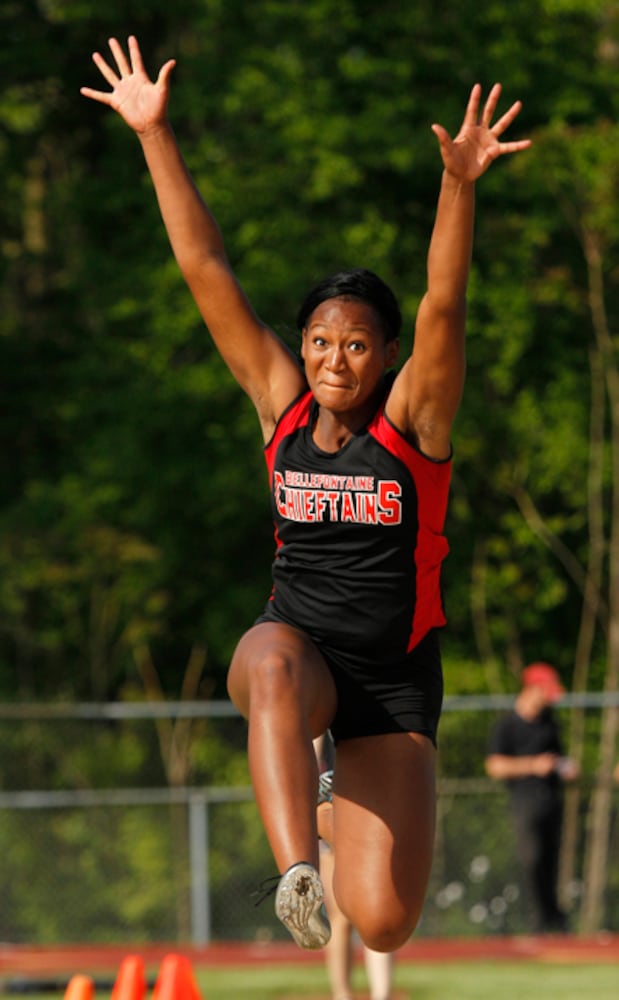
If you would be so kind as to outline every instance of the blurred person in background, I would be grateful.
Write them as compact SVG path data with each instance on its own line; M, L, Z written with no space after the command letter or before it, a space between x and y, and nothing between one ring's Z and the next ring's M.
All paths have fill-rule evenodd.
M536 911L535 932L540 933L562 933L568 930L567 917L559 905L557 883L563 809L563 783L579 777L578 765L563 753L559 727L551 707L566 693L556 669L547 663L539 662L528 665L521 673L521 688L512 710L500 719L491 734L485 765L487 774L492 778L506 782L509 792L511 817L516 840L517 851L531 891Z

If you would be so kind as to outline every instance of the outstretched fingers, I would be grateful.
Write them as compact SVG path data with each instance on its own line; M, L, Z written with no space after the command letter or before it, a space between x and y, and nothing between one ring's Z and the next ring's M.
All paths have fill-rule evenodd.
M116 38L113 37L108 39L108 43L117 65L121 77L125 77L131 75L132 69L126 56L124 51Z
M481 85L477 82L472 88L467 105L463 121L463 127L468 126L473 126L477 125L479 112L479 108L482 90Z
M97 68L106 81L113 87L117 86L119 79L117 74L98 51L92 54L92 59Z
M110 49L116 63L117 71L113 69L106 59L97 51L92 54L92 60L103 77L113 90L117 87L121 80L136 72L145 73L141 54L137 40L133 35L128 42L130 62L127 58L120 44L116 38L110 38L108 42ZM87 87L83 87L79 89L82 95L106 104L111 105L112 94L100 91Z
M137 39L133 34L128 39L128 46L131 65L134 72L141 72L146 73L140 48Z
M80 90L81 95L85 97L106 105L111 107L111 96L109 93L98 91L88 87L81 87Z
M157 80L157 84L162 86L167 89L168 85L169 77L176 65L176 59L170 59L163 65L158 74Z
M109 43L110 49L118 67L117 73L98 50L92 54L92 60L102 76L114 91L120 82L121 78L130 74L131 70L129 64L119 43L115 38L110 38ZM113 94L86 87L82 87L79 92L84 96L109 106L112 104Z
M498 155L510 154L527 149L531 146L532 142L529 138L528 139L513 141L505 142L498 143Z
M433 123L431 126L431 130L433 131L437 138L441 147L447 147L451 142L451 138L447 130L441 125L437 123Z
M502 114L493 125L492 122L502 90L501 83L495 83L492 87L484 105L479 124L491 134L497 142L493 154L495 156L517 152L529 148L532 140L527 139L504 142L500 142L499 138L511 125L522 109L522 102L518 100L514 102L508 110ZM481 88L477 83L472 90L465 118L465 124L476 126Z
M511 124L520 112L522 108L522 103L518 100L498 119L492 127L491 131L497 136L501 135Z
M500 83L496 83L492 86L485 103L481 120L481 125L489 129L490 129L492 118L495 112L502 89L502 88Z
M492 125L492 119L495 113L500 96L502 92L502 87L500 83L496 83L492 86L485 103L479 120L479 109L481 93L481 84L475 84L471 92L464 119L464 125L475 126L479 123L483 127L489 130L496 137L500 136L512 123L522 109L522 102L518 100ZM519 144L517 148L525 148L530 145L530 140L522 140L525 145ZM514 146L514 143L509 143L505 146Z
M520 112L522 108L522 103L518 100L500 117L491 129L494 136L498 138L509 127ZM498 155L514 153L531 147L531 139L524 139L498 143Z

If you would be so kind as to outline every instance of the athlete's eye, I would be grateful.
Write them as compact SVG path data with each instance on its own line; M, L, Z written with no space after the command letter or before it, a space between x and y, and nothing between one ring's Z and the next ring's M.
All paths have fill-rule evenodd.
M325 340L322 336L316 335L312 339L313 345L317 347L323 347L327 344Z
M352 342L349 346L351 351L355 353L360 353L366 350L366 344L360 341L355 341L357 342Z

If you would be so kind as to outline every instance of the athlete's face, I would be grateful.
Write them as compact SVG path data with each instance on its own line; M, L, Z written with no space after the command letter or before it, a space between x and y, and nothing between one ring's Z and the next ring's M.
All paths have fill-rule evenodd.
M319 405L339 414L359 409L371 399L387 367L395 363L398 349L398 342L394 340L386 342L379 319L374 309L365 302L344 298L331 298L320 304L311 315L303 332L302 351L308 383Z

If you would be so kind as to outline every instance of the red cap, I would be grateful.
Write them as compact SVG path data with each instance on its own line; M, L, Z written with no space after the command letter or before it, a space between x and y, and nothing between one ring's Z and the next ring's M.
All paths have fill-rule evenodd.
M535 686L539 686L543 688L548 698L553 701L560 699L565 692L565 689L561 683L558 673L555 668L548 664L543 662L537 662L530 665L523 669L521 676L522 687Z

